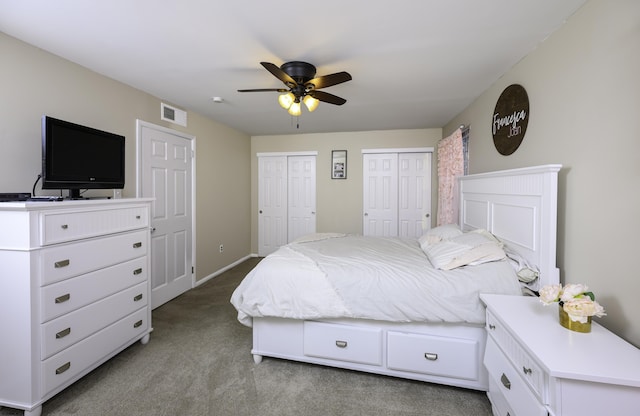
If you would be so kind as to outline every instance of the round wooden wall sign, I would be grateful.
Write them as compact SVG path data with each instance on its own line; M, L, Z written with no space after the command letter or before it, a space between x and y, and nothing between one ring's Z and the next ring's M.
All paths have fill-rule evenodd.
M507 87L500 96L496 104L492 121L492 129L494 145L500 154L505 155L510 155L515 152L522 142L527 128L529 117L529 102L527 92L521 85L514 84Z

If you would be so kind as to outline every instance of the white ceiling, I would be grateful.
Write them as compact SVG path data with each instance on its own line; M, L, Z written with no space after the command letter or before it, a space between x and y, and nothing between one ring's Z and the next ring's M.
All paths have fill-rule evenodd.
M160 98L183 109L197 112L251 135L427 128L441 128L567 20L587 0L325 0L321 1L251 0L119 0L97 1L75 0L0 0L0 31ZM348 100L342 107L324 103L313 113L305 112L296 120L278 105L276 92L238 93L237 89L285 87L282 83L260 65L262 60L278 65L293 60L308 61L317 67L317 76L347 70L354 80L322 90ZM213 103L213 96L223 97L223 103Z

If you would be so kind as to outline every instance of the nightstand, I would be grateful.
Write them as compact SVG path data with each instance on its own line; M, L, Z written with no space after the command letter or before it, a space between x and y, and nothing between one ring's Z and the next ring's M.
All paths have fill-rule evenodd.
M563 328L558 321L558 308L557 304L545 306L536 297L496 295L480 295L487 307L486 328L488 334L484 360L490 378L488 395L495 416L535 416L609 415L638 415L640 411L640 350L594 322L590 333L579 333Z

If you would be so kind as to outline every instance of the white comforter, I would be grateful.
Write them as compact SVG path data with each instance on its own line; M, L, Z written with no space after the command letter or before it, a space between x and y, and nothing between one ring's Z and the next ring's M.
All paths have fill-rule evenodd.
M446 271L434 269L416 240L329 234L318 234L282 247L262 260L245 278L234 292L230 301L238 311L238 320L248 326L252 326L252 317L278 317L298 319L341 318L358 318L399 322L415 321L484 323L485 313L479 298L479 293L521 294L520 285L513 269L505 260Z

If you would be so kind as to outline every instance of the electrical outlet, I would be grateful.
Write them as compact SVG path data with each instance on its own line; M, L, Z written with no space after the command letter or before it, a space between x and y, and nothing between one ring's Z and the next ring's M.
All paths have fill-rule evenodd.
M222 253L224 249L224 248L223 244L220 244L219 248L219 252Z

